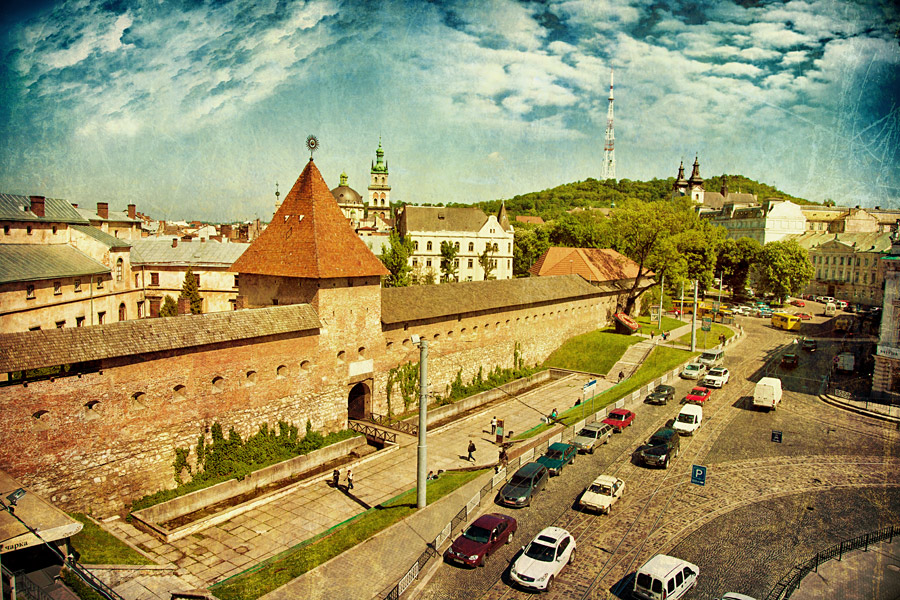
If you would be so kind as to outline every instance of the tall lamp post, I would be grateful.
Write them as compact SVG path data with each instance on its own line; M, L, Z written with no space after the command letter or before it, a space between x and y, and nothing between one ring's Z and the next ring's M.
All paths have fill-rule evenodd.
M417 459L417 508L424 508L427 504L427 402L428 397L427 390L427 367L428 345L427 340L422 339L414 333L411 337L413 344L418 345L420 350L419 373L419 413Z

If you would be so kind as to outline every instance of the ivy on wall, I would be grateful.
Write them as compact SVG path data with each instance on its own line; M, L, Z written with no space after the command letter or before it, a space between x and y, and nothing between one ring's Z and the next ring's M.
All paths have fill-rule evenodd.
M395 384L399 389L404 407L403 412L407 412L413 404L418 386L418 374L419 370L418 363L408 363L399 365L389 370L386 387L386 395L388 411L388 416L393 416L392 394Z

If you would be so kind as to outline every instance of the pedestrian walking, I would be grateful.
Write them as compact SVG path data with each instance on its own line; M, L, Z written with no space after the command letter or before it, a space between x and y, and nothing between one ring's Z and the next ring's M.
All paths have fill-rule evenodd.
M625 377L624 371L620 371L618 378L618 381L621 382Z
M472 440L470 440L468 446L467 450L468 452L467 460L471 462L474 462L474 458L473 454L476 450L476 446Z
M558 412L556 408L553 408L553 409L550 414L550 419L552 420L556 420L558 416Z
M339 484L340 474L340 470L336 468L333 472L332 479L332 483L334 488L337 489Z
M508 456L505 448L501 448L499 455L499 462L500 466L504 469L508 466Z
M353 489L354 488L353 481L353 474L351 469L348 469L347 476L347 489L348 491Z
M491 426L491 435L495 435L497 426L498 425L498 421L496 416L492 417L490 424Z

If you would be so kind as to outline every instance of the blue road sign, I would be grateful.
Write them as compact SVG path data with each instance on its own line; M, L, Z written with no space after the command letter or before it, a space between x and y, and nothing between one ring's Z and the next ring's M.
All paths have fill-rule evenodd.
M778 443L782 443L782 431L772 430L771 438L772 442Z
M587 390L593 386L597 383L597 379L593 379L584 384L582 389Z
M693 465L691 473L691 483L699 485L705 485L707 470L706 466Z

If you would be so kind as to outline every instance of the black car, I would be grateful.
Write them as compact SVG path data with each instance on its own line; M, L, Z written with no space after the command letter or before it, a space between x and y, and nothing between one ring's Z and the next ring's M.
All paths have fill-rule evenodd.
M787 353L782 356L781 364L783 368L796 368L799 364L799 357L794 353Z
M647 444L638 450L638 455L642 463L649 466L660 466L667 469L671 459L677 457L680 449L680 435L673 429L664 427L660 429L649 439Z
M675 392L675 388L667 385L658 385L647 397L645 400L646 403L663 405L667 404L668 400L673 399Z
M549 477L549 472L545 466L536 462L530 462L517 470L506 484L500 489L496 500L499 504L512 507L522 507L530 505L532 499L545 485Z
M814 339L804 339L801 344L802 350L806 351L813 352L817 350L817 341Z

